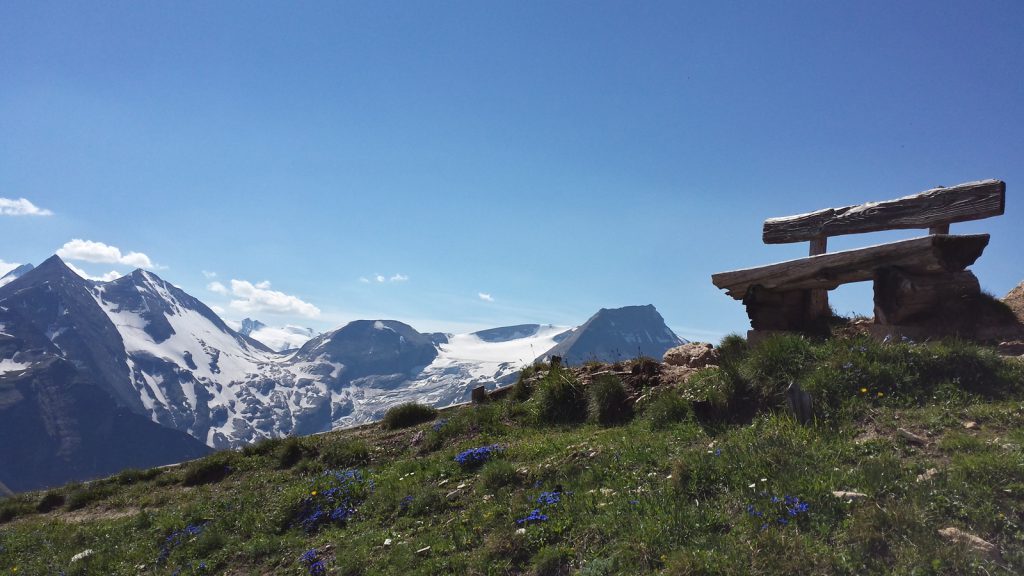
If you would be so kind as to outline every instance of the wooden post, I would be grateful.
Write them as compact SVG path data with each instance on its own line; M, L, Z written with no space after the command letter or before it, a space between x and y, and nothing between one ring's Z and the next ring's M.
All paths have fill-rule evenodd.
M830 314L830 309L828 301L828 291L825 289L812 289L810 292L808 317L814 319L826 316ZM810 240L809 256L816 256L826 253L827 249L827 236L820 236Z
M948 223L935 225L929 228L929 235L942 234L949 234L950 224Z

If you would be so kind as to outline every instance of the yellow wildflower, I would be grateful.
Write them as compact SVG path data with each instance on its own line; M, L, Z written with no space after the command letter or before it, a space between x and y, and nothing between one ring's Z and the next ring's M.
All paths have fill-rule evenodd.
M865 387L863 387L859 389L861 394L866 394L868 391L869 390Z

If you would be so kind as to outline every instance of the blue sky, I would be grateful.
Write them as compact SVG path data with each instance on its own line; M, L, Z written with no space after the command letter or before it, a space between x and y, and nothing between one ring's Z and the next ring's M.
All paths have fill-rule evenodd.
M677 332L690 339L711 339L748 328L742 306L710 285L711 273L806 255L806 244L765 246L759 238L764 218L905 195L933 187L992 177L1007 181L1007 211L1003 217L953 226L953 232L990 232L993 240L974 269L986 289L1001 296L1023 279L1024 206L1017 188L1024 178L1024 8L1021 2L357 2L25 2L0 4L0 199L24 199L52 215L0 215L0 265L40 261L62 248L78 268L95 277L142 263L234 319L252 315L270 324L296 323L326 330L357 318L396 318L424 331L468 329L527 322L577 324L602 307L654 303ZM871 312L870 285L856 285L832 292L838 312ZM909 231L832 238L830 250L918 235Z

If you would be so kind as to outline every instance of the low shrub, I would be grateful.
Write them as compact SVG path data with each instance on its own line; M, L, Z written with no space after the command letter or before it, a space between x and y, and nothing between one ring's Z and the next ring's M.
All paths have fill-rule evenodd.
M612 375L604 375L599 377L591 384L589 392L589 416L592 421L607 426L619 423L627 419L631 411L631 407L627 404L627 395L625 387L620 379Z
M434 407L414 402L410 402L395 406L387 410L381 422L382 426L386 429L393 430L410 427L435 419L438 414L438 410Z

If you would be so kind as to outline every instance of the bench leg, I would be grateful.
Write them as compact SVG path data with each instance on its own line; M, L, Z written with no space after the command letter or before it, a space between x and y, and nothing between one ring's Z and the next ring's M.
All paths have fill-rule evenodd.
M915 317L936 309L947 299L960 298L980 295L980 286L978 280L971 271L926 275L912 275L898 268L883 268L876 272L874 282L874 310L876 324L894 325L908 322L913 323Z
M811 290L797 290L780 292L763 289L759 285L751 288L743 301L751 323L751 327L755 330L772 330L799 331L807 329L813 317L810 313Z

